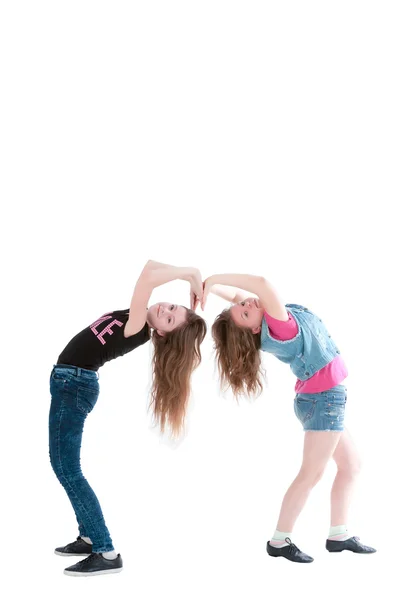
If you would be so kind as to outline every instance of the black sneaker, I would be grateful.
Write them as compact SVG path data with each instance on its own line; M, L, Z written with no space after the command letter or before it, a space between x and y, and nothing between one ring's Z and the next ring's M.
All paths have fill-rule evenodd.
M116 573L122 571L123 563L120 553L115 559L105 559L101 553L92 553L90 556L70 567L64 570L64 575L77 576L91 576Z
M83 556L88 555L92 553L92 545L86 542L79 536L75 541L63 547L59 547L55 549L55 554L62 556Z
M364 545L360 542L358 537L352 537L348 539L343 541L326 540L326 549L330 552L341 552L346 549L355 553L360 553L367 554L376 552L375 548L369 547Z
M288 537L284 540L290 545L278 548L270 544L268 540L267 547L267 551L270 556L277 557L283 557L291 561L295 562L304 563L308 563L313 562L314 559L301 551L291 541Z

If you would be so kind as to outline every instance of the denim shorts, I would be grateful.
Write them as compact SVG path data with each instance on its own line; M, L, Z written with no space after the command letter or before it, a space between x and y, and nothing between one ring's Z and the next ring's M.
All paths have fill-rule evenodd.
M294 400L294 410L297 417L302 424L304 431L343 431L344 425L345 408L347 399L347 388L343 385L338 385L330 389L322 392L310 394L305 393L297 394Z

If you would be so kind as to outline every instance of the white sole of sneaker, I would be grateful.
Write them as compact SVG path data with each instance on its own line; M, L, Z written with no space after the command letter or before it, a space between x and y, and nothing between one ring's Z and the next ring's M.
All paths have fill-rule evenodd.
M121 572L123 569L123 567L115 569L109 569L105 570L86 573L78 572L73 572L65 570L64 569L64 574L69 576L80 577L94 576L108 574L115 574Z
M73 557L78 556L79 558L79 556L83 557L91 555L89 554L91 553L81 554L83 553L78 554L68 553L64 553L56 551L54 551L55 554L59 556Z

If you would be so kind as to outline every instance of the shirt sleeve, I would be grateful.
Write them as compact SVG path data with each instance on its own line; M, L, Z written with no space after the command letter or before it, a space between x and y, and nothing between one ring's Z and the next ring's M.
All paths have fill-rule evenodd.
M290 340L296 336L298 332L298 325L296 321L290 313L288 312L289 319L286 321L282 321L274 318L269 315L265 311L264 316L265 320L268 326L270 335L275 339L282 341Z

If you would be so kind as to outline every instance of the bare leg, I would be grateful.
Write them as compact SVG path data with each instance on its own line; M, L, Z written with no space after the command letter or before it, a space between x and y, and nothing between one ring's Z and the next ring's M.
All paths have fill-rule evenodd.
M361 467L361 461L354 443L347 429L345 429L339 441L333 454L333 458L337 465L337 474L334 481L331 492L331 527L347 524L348 514L351 499L353 494L355 483Z
M284 532L292 532L296 521L305 504L311 490L321 478L328 462L332 456L343 432L338 431L306 431L304 441L303 462L299 473L287 491L284 497L277 526L277 530Z
M349 550L356 553L369 554L377 552L374 548L362 544L358 538L354 536L350 537L347 528L348 511L356 480L360 470L360 466L361 462L353 441L347 429L343 433L333 455L338 468L336 477L333 484L331 494L331 527L336 529L330 532L331 533L326 542L326 549L331 552L340 552L343 550Z

